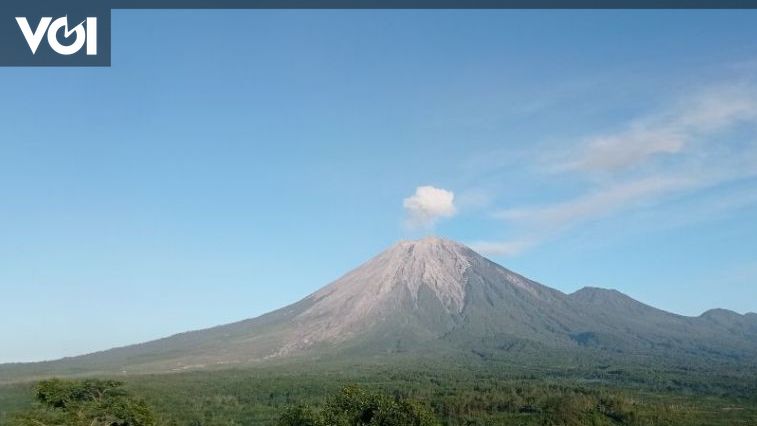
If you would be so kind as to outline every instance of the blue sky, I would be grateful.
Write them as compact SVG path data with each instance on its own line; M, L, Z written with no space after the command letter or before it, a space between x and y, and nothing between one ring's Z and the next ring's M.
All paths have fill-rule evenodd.
M437 234L469 244L504 266L568 293L588 284L616 288L644 302L681 314L696 315L711 307L757 312L757 43L757 12L741 11L115 11L113 17L113 67L108 69L0 69L0 295L0 362L48 359L108 348L255 316L302 298L398 240Z

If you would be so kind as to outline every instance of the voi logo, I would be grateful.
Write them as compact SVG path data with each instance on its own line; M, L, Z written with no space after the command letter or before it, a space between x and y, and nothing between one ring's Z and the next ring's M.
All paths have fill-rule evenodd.
M51 49L55 52L61 55L74 55L86 46L86 55L97 55L97 17L89 17L73 28L69 28L68 21L68 17L65 16L54 20L52 17L42 17L35 30L32 29L26 17L16 17L17 22L23 35L31 50L32 54L36 55L36 53L45 35L47 35L47 41ZM61 31L65 42L61 42L58 35ZM76 36L69 42L72 35Z

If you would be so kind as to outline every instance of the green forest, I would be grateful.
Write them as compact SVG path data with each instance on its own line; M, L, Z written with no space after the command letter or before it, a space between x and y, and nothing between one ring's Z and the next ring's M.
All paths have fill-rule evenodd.
M757 381L749 374L739 377L700 372L669 371L613 366L602 366L570 373L535 369L518 371L501 368L467 368L451 365L369 365L320 366L316 364L182 373L101 378L53 379L0 386L0 425L17 426L69 425L96 426L105 425L134 426L309 425L313 426L376 425L757 425Z

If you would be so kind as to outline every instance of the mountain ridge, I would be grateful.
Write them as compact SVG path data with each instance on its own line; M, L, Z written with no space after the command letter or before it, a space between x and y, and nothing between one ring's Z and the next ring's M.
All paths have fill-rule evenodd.
M290 359L390 356L397 353L434 352L461 359L473 353L480 357L515 357L524 352L601 356L621 356L723 362L753 362L757 357L757 315L744 315L721 309L712 309L697 317L682 316L654 308L616 290L588 286L568 294L529 279L487 259L463 244L437 237L411 241L401 241L327 285L294 303L254 318L200 330L186 332L148 342L42 363L0 365L0 381L36 374L104 372L126 373L183 371L193 369L261 364Z

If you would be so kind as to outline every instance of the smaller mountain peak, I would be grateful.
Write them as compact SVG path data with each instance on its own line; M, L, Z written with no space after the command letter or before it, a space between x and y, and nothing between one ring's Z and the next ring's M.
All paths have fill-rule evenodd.
M569 295L575 300L591 303L594 303L612 301L635 301L635 300L623 293L617 290L590 286L586 286Z
M586 286L570 294L574 296L589 295L606 295L623 296L625 295L617 290L599 287L591 286Z
M742 315L736 312L727 309L719 308L715 308L706 311L700 315L700 317L712 319L737 319L742 317Z

